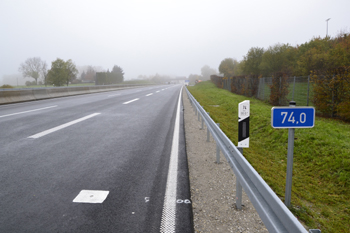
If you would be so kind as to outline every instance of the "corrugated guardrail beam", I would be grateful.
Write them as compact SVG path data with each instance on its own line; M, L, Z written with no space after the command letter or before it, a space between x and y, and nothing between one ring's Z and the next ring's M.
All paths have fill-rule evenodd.
M269 232L274 232L279 233L283 232L294 233L307 233L307 230L303 226L267 184L250 164L226 135L222 131L186 88L187 93L191 102L195 105L205 122L214 139L229 163L238 180L254 206Z

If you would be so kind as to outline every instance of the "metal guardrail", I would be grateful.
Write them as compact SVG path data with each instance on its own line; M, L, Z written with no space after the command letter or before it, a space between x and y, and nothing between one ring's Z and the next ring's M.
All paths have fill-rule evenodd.
M270 233L274 232L279 233L283 232L294 233L302 232L303 233L307 233L307 230L303 226L284 204L268 185L244 157L240 151L222 131L216 123L212 120L208 114L186 88L189 99L192 105L205 122L208 129L212 135L218 146L226 158L234 173L239 183L243 188ZM319 230L309 229L309 233L322 232Z

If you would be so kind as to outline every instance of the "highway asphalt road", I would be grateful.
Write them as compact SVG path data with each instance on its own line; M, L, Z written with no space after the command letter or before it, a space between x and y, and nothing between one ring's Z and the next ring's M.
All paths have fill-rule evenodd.
M14 104L0 105L0 232L193 232L192 214L183 124L183 109L180 98L181 85L165 85L139 88Z

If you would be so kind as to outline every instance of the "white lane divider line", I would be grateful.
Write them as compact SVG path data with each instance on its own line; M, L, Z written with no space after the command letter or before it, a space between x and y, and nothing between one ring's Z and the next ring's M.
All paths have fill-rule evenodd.
M178 159L179 138L180 126L180 111L182 88L181 89L179 97L176 116L172 144L168 174L163 209L161 222L160 233L171 233L175 232L176 207L177 183Z
M97 190L81 190L81 192L77 195L73 201L73 202L80 203L103 203L104 201L107 197L109 193L109 191Z
M38 111L51 108L57 107L57 105L53 106L51 106L43 108L31 110L22 112L15 113L11 114L5 115L0 116L0 118L5 117L16 115L21 114L27 113L31 112Z
M118 96L122 94L114 94L112 95L108 95L108 97Z
M159 93L161 91L156 91L156 93Z
M133 102L139 100L139 98L137 98L130 101L122 103L124 104L128 104Z
M148 94L145 96L150 96L154 94L152 93Z
M95 116L99 115L101 113L95 113L84 117L67 123L53 128L42 132L28 137L28 138L35 139L39 138L46 135L54 132L67 127L80 122L86 120Z

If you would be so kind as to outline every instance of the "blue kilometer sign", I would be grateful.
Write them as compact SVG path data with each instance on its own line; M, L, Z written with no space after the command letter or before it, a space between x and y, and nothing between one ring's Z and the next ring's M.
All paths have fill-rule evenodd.
M271 124L273 128L310 128L314 127L315 119L315 111L314 107L273 107L271 110Z

